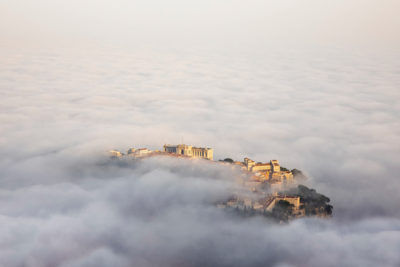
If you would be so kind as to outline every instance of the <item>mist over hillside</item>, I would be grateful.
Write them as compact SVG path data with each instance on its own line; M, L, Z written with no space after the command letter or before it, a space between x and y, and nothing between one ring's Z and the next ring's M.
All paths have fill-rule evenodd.
M372 264L396 265L399 259L395 249L399 246L397 232L400 227L399 219L393 218L380 218L356 220L344 224L334 219L300 219L284 225L272 223L261 216L243 219L216 207L213 203L228 197L236 186L231 177L238 174L228 167L210 163L204 160L193 161L173 158L151 158L138 161L118 162L99 157L83 162L61 153L55 159L47 155L42 163L30 164L29 160L19 163L19 167L32 179L6 184L2 179L1 202L0 207L2 226L1 234L3 248L0 253L0 263L5 266L132 266L243 266L263 266L267 263L272 266L333 266L349 264L359 265ZM9 170L8 175L16 175L16 170ZM370 250L372 242L378 249ZM44 173L52 174L50 180Z

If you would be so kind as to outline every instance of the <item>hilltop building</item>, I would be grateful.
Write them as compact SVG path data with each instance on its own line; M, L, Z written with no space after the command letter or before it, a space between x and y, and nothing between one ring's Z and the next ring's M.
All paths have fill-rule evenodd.
M124 154L121 152L117 150L110 150L109 153L110 157L113 158L121 158Z
M270 164L272 168L273 173L277 173L280 172L280 166L278 162L278 160L272 160L271 159Z
M131 155L135 153L136 149L134 148L129 148L127 152L127 155Z
M244 163L248 171L252 172L265 171L275 173L279 173L280 171L280 166L278 160L272 160L268 163L256 163L255 161L248 158L244 158Z
M140 148L138 149L130 148L128 151L127 155L129 156L136 157L140 157L149 155L153 152L152 151L146 148Z
M271 199L271 201L268 201L265 206L264 208L268 211L272 211L272 210L279 201L282 200L286 201L293 205L294 210L296 211L299 209L300 205L300 197L296 196L291 196L281 195L275 194Z
M213 149L211 148L205 148L195 147L183 144L175 145L171 145L167 144L165 145L164 146L164 152L168 153L172 153L174 154L197 158L202 158L206 159L213 160Z
M305 215L305 211L301 204L299 196L285 195L279 195L278 193L274 193L274 194L261 198L257 200L252 199L247 196L245 197L233 197L228 201L224 203L225 205L221 205L221 207L225 207L238 208L239 210L248 209L253 209L256 211L262 212L263 211L272 212L277 203L281 200L289 202L292 206L293 217L301 217Z
M244 158L243 165L245 169L253 174L252 179L261 182L268 181L270 185L272 190L279 190L283 184L293 183L293 176L292 172L280 167L278 160L272 160L267 163L260 163L262 162L256 163L255 161L248 158Z

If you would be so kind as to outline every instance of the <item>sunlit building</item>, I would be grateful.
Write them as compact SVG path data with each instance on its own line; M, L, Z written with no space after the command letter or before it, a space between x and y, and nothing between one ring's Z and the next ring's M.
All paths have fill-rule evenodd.
M206 159L213 160L213 149L211 148L207 148L195 147L183 144L175 145L170 145L166 144L165 146L164 144L164 152L187 156L190 157L198 158L202 158Z

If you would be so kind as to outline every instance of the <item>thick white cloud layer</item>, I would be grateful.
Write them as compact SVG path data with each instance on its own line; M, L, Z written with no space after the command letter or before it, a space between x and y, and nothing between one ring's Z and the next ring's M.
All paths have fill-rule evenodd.
M150 159L140 163L120 163L94 159L83 163L75 159L72 165L61 167L64 176L53 175L51 181L42 176L25 161L18 166L31 174L32 184L24 184L11 188L2 184L0 208L1 234L0 264L4 266L198 266L342 266L397 266L400 260L398 249L400 245L400 220L396 218L371 218L343 223L334 220L302 219L286 225L274 225L260 218L244 219L232 216L214 206L213 202L227 198L235 186L232 181L233 171L225 167L203 161L188 162L183 159ZM37 168L49 170L48 161L35 164Z
M397 35L392 35L399 21L391 12L398 2L389 0L378 9L374 1L346 1L350 7L342 14L344 3L339 1L330 8L322 8L321 3L308 10L312 1L295 12L287 0L279 4L252 2L250 7L237 0L230 10L221 2L214 8L206 1L195 9L184 2L177 10L160 3L155 10L152 5L135 2L137 18L129 20L133 4L112 8L103 0L93 11L91 1L84 1L81 10L75 0L61 8L62 2L39 1L33 13L27 0L1 4L1 30L5 39L0 50L0 265L7 266L266 266L398 266L400 246L399 184L400 162L400 63ZM331 220L303 219L284 225L272 225L259 218L238 220L213 207L212 202L226 196L232 186L232 173L215 166L199 162L191 165L178 160L151 160L139 165L104 164L100 156L110 148L124 149L141 146L159 150L164 143L179 143L183 141L189 144L214 147L216 159L230 157L238 160L248 156L260 162L276 158L284 167L301 169L311 178L307 183L332 199L335 214ZM360 43L375 44L364 51L355 40L360 37ZM217 24L222 9L227 18ZM293 15L289 21L285 20L286 11ZM340 40L344 40L343 48L336 48Z
M1 166L0 170L1 266L160 266L248 265L303 266L395 266L399 264L400 226L398 209L400 184L398 180L399 166L399 90L398 60L333 51L321 53L301 50L291 54L280 49L269 51L232 55L185 51L177 53L140 49L112 49L97 47L88 50L58 49L44 51L9 49L1 65ZM260 162L277 157L285 167L303 169L312 179L308 182L320 192L330 197L334 208L333 220L301 220L282 226L272 225L260 219L237 220L214 208L210 203L229 193L231 174L199 163L193 167L178 161L151 161L139 167L97 165L98 158L108 149L144 146L157 150L165 143L179 143L183 138L186 143L214 147L216 159L227 157L239 159L247 155Z

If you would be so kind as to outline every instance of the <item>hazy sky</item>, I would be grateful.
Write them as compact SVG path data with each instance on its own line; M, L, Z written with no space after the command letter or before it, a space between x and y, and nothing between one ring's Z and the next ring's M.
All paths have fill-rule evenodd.
M244 266L265 266L267 261L273 266L398 266L400 262L400 216L398 211L400 160L400 55L398 1L320 1L64 1L0 1L0 223L0 266L133 266L185 266ZM301 169L310 177L309 184L331 198L335 213L331 220L307 219L278 227L259 220L235 221L207 201L225 197L230 186L231 173L199 163L193 167L178 161L153 161L129 167L102 165L101 155L111 148L147 147L159 150L164 143L179 143L214 147L215 159L230 157L240 161L245 155L261 162L277 158L284 167ZM299 250L293 251L293 244L299 244Z
M58 39L79 42L90 40L99 40L103 42L128 42L146 44L163 42L174 46L211 43L234 42L245 46L249 44L264 44L287 45L306 44L352 46L375 46L397 48L400 42L398 31L400 24L400 19L396 11L400 9L400 3L395 0L340 0L334 1L322 0L306 0L302 1L284 0L277 1L265 0L252 0L248 1L236 0L203 1L181 0L162 1L158 0L138 1L117 0L113 1L100 0L60 1L41 0L35 1L23 0L7 1L0 2L0 24L3 40L18 40L26 45L30 42L53 42Z

